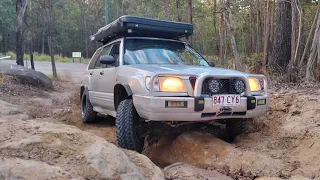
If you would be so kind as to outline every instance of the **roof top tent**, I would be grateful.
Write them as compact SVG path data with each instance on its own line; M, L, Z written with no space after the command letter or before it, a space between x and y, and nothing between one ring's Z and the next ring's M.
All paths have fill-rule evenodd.
M99 29L97 33L91 36L91 40L96 40L105 44L112 40L116 38L123 37L149 37L171 39L177 39L190 36L193 34L193 25L191 24L179 22L160 20L156 19L146 18L131 16L123 16L109 24Z

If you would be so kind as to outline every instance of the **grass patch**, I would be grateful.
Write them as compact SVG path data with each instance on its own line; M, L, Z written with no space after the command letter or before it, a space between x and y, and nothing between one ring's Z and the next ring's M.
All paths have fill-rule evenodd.
M62 80L62 76L59 72L57 75L57 78L55 78L54 79L53 74L45 74L47 77L53 80Z
M51 57L49 55L45 54L34 54L34 61L51 61ZM54 55L55 59L56 62L65 63L72 63L72 58L68 57L63 57L58 55ZM16 58L16 54L14 52L10 51L6 53L0 53L0 56L11 56L11 59L15 60ZM28 59L26 60L30 61L30 55L28 54L24 54L24 59ZM82 58L82 63L87 64L88 64L88 59L84 58ZM75 59L75 62L80 62L80 60L79 59Z
M0 53L0 57L9 56L11 56L11 59L16 59L16 54L14 52L10 51L6 53Z

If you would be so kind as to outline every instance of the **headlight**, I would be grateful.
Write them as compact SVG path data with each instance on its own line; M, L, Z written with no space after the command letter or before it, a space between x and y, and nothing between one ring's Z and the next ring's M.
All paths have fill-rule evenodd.
M153 87L154 91L169 92L187 92L187 89L183 80L177 77L158 77L154 79Z
M248 78L250 86L251 92L256 92L261 90L261 88L260 84L259 79L255 78Z

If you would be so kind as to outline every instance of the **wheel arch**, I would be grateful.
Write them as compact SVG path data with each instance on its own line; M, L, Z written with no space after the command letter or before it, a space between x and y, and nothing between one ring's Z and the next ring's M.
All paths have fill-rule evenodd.
M120 103L122 101L126 99L132 99L133 92L132 91L129 85L125 84L116 84L114 88L114 106L116 111L118 107L118 106Z
M83 94L86 88L85 86L81 86L80 91L80 101L81 101Z

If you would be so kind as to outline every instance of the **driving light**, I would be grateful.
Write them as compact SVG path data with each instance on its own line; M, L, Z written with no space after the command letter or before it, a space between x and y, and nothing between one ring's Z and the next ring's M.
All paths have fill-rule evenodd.
M217 93L220 89L220 84L218 80L214 79L210 79L208 82L209 88L212 93Z
M250 88L252 92L256 92L261 90L260 85L260 83L258 79L254 78L248 78L250 86Z
M187 89L184 82L179 78L177 77L159 77L154 79L153 87L154 91L171 92L187 92Z
M241 80L237 80L235 84L235 88L238 94L239 93L243 93L245 90L245 85L243 81Z

